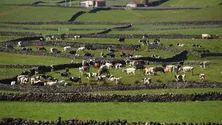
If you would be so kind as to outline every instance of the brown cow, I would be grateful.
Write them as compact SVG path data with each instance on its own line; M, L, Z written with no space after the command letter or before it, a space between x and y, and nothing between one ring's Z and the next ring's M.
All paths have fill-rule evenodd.
M43 46L36 46L37 51L38 50L42 50L46 51L46 48Z

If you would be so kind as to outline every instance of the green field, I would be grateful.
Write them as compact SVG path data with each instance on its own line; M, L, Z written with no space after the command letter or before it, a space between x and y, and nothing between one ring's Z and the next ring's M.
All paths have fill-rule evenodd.
M124 26L128 24L133 24L131 28L122 30L113 30L107 34L111 36L120 35L141 35L145 34L152 35L173 35L177 34L188 35L200 35L205 33L221 37L222 33L222 27L221 23L222 19L221 13L222 11L221 0L168 0L157 7L204 7L200 9L164 10L117 10L99 11L95 13L88 13L92 8L87 9L85 8L64 7L65 3L60 0L42 0L41 6L15 5L16 4L32 4L38 0L0 0L0 42L4 42L10 40L25 37L23 36L6 36L1 33L10 32L24 33L26 32L48 34L84 34L100 32L108 28ZM134 122L141 121L145 122L153 121L165 123L180 123L184 122L203 123L213 122L222 123L222 101L209 101L153 103L147 102L132 103L122 102L92 103L80 103L44 102L22 102L0 101L0 118L9 117L39 120L57 120L58 116L62 116L62 120L75 118L83 120L87 120L91 119L100 121L121 119L130 122ZM187 60L184 60L185 65L194 66L194 73L192 76L190 72L185 73L187 82L201 82L198 75L203 72L206 76L205 82L222 82L222 56L214 56L202 58L189 52L193 51L208 50L211 52L222 53L222 39L168 39L160 38L162 44L166 46L172 44L179 52L174 52L159 50L147 49L147 46L142 46L140 50L131 52L134 55L140 55L145 56L158 55L165 59L173 56L184 50L188 50ZM17 54L6 52L0 52L0 65L44 65L48 66L54 64L68 64L73 60L80 63L83 60L45 56ZM122 95L129 94L161 94L165 93L186 94L213 92L222 92L222 88L200 88L178 89L150 89L122 91L102 91L88 92L91 94L117 94ZM174 73L162 73L158 72L156 76L152 76L144 75L142 70L137 70L135 76L126 74L125 72L111 68L110 73L117 77L122 77L121 84L136 84L141 83L142 78L148 77L152 79L152 83L162 83L175 82ZM138 45L141 38L126 38L124 43L119 42L117 37L113 38L83 38L76 40L72 40L72 38L66 38L55 42L63 42L61 41L100 44L129 44ZM46 73L45 74L70 83L74 86L93 85L101 85L103 84L114 85L117 83L106 80L98 82L93 78L88 81L86 77L82 76L82 83L73 83L66 77L61 77L61 73L64 69ZM15 76L28 69L19 68L0 68L0 79L10 78ZM80 16L75 20L76 24L41 24L41 22L61 22L65 23L75 14L80 11L85 11L86 13ZM125 6L131 0L106 0L108 6ZM99 58L101 52L108 53L107 49L98 49L96 50L87 50L84 52L78 52L81 56L88 52L93 54ZM212 63L206 69L200 68L199 61L209 61ZM78 68L70 68L71 76L79 77L80 73ZM54 47L61 51L64 46L45 46L47 54L51 48ZM10 24L10 22L40 22L39 24ZM12 91L0 89L0 93L21 93L18 91ZM162 66L160 63L151 63L144 67ZM120 58L120 52L115 52L117 59L121 59L125 60L128 58ZM80 0L72 0L72 5L78 5ZM207 21L207 24L195 23L190 21ZM98 72L97 68L91 68L89 72ZM199 48L193 47L193 43L203 46ZM25 46L37 51L35 45L31 46ZM179 43L184 43L183 47L176 46ZM184 24L179 22L191 22L191 24ZM21 47L14 46L15 49L21 50ZM0 46L1 51L5 46ZM208 23L213 20L215 23ZM148 41L153 42L153 38ZM36 43L38 41L28 41ZM172 62L172 64L177 64L177 62ZM180 70L179 74L184 74ZM151 2L157 0L148 0ZM29 29L20 29L22 28L31 28ZM73 51L78 48L72 48ZM52 39L50 42L56 41ZM196 61L196 64L191 63ZM47 30L50 28L54 30ZM132 67L127 65L126 67Z
M218 122L218 123L222 122L222 101L206 101L204 102L184 102L162 103L120 103L116 102L104 103L51 103L29 102L0 102L0 108L1 112L0 117L13 117L31 119L39 119L56 120L58 116L61 116L63 120L67 119L76 118L84 120L89 119L97 120L102 121L108 120L125 119L130 122L137 121L146 121L167 122L167 123L171 122L175 123L176 122L180 123L183 122L193 122L197 123L208 122Z

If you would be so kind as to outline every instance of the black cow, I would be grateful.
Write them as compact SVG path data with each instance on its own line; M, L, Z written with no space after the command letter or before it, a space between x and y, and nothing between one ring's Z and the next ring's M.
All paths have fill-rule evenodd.
M70 77L70 81L74 82L78 82L81 83L81 77Z
M69 77L71 74L71 72L62 72L61 75L63 77Z
M125 38L121 37L117 40L120 42L125 42Z
M70 53L68 54L76 54L76 51L72 50L68 52Z
M104 56L107 57L109 56L111 58L115 58L115 54L113 53L108 53Z
M94 57L94 55L90 53L85 53L84 56L90 57Z

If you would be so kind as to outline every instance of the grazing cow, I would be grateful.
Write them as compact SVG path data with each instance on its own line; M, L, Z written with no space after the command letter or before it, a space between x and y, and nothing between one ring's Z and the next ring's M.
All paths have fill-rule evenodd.
M121 59L123 57L127 57L131 58L133 55L134 54L124 53L126 52L121 52L120 55Z
M116 69L121 69L123 66L124 65L120 63L116 63L115 66Z
M167 66L163 65L165 73L166 72L174 72L178 73L178 71L181 66L182 65L165 65Z
M165 73L164 68L162 67L154 67L153 70L155 72L160 72Z
M117 40L120 42L125 42L125 38L123 37L121 37Z
M150 84L151 82L151 78L143 78L142 81L144 84Z
M106 75L100 75L98 76L97 76L96 80L101 81L105 80L106 79Z
M186 75L184 74L182 75L176 75L174 76L177 82L186 82Z
M22 45L22 41L19 41L17 44L18 47L25 47Z
M160 59L161 57L157 55L152 55L149 57Z
M47 82L46 82L39 80L33 80L33 78L31 78L31 84L34 85L39 86L43 86L47 85Z
M68 54L76 54L76 51L72 50L68 52L70 53Z
M100 75L104 73L108 74L109 75L110 74L109 69L106 65L101 65L98 71L99 76Z
M67 86L69 84L63 80L59 80L57 83L57 85L62 86Z
M115 84L120 84L121 82L121 77L116 77L112 75L107 79L110 81L115 81L117 83Z
M204 75L203 73L199 75L200 80L203 81L205 80L205 73Z
M144 69L146 67L142 64L137 64L133 66L135 69Z
M84 56L89 57L94 57L94 55L90 53L85 53Z
M69 51L71 51L71 46L65 46L63 49L64 52Z
M105 64L108 68L109 69L114 66L112 65L114 64L106 62Z
M87 48L83 47L79 47L77 50L77 52L79 51L83 51Z
M186 44L178 43L177 42L177 46L182 47Z
M147 75L156 75L156 72L154 71L154 67L148 67L144 69L144 74Z
M29 81L29 76L27 75L21 75L17 76L17 83L22 84L27 84Z
M53 53L60 53L60 51L58 49L54 48L50 48L50 52Z
M117 40L120 42L125 42L125 38L123 37L121 37Z
M87 73L85 74L84 74L88 80L91 78L97 78L98 77L98 73Z
M48 81L44 84L46 85L51 86L56 86L58 84L58 80L54 81Z
M11 81L11 85L15 85L16 83L16 81Z
M71 72L62 72L61 75L63 77L69 77L71 74Z
M113 53L117 50L111 49L113 48L109 46L107 49L109 52Z
M202 34L202 39L211 39L212 38L211 35L207 34Z
M81 76L82 76L84 71L90 72L89 71L89 66L81 66L83 67L79 67L79 71Z
M81 82L81 77L70 77L70 81L74 82L78 82L81 83L82 81Z
M200 62L200 67L204 68L205 70L206 66L209 66L209 61L202 61L204 62Z
M142 39L147 39L148 37L147 33L146 35L145 33L142 37Z
M28 48L22 47L22 50L27 51L32 51L32 48Z
M203 46L196 44L192 44L193 47L199 47L199 48Z
M156 38L155 38L152 44L160 44L160 39Z
M130 68L127 68L122 70L122 72L127 72L125 73L129 74L135 75L136 68L132 68L134 67Z
M75 35L73 38L73 40L77 40L81 38L83 36L79 35Z
M38 50L42 50L46 51L46 48L43 46L36 46L37 51Z
M113 53L108 53L103 57L107 58L105 57L115 58L115 54Z
M137 41L143 45L145 45L149 43L149 41L144 39L140 39L142 40Z
M192 76L193 75L193 71L194 67L188 66L182 66L184 67L180 67L179 70L181 70L181 68L184 73L187 72L191 72Z
M6 45L6 49L13 49L15 48L11 45Z
M95 68L100 68L100 63L96 62L95 62L93 66Z

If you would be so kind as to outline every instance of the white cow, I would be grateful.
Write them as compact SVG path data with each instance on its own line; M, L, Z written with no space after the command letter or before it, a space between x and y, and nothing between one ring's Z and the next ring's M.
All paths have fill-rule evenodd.
M150 84L151 82L151 78L143 78L142 81L144 84Z
M106 61L105 65L108 67L109 70L111 66L112 68L113 66L113 64L111 63L107 63Z
M206 66L210 65L209 64L209 61L202 61L204 62L200 62L200 67L204 68L205 70Z
M190 66L184 66L178 69L181 70L181 68L184 73L188 72L192 72L191 73L193 76L193 71L194 67Z
M16 81L11 81L11 85L15 85L16 83Z
M18 47L22 47L22 41L19 41L17 45Z
M55 48L50 48L50 53L55 53L53 52L57 53L59 51Z
M81 36L79 35L75 35L73 38L73 40L77 40L81 38Z
M83 51L87 48L83 47L80 47L76 50L79 51Z
M205 80L205 73L204 75L203 73L199 75L200 80L203 81Z
M17 76L17 83L22 84L27 84L29 81L29 76L27 75L21 75Z
M211 37L211 35L207 34L202 34L202 39L210 39Z
M123 78L119 77L116 77L112 75L107 79L110 81L115 81L117 85L118 84L121 83L121 79Z
M127 74L131 74L135 75L136 68L132 68L134 67L130 68L127 68L122 70L122 72L126 72Z
M63 49L64 52L69 51L71 51L71 46L65 46Z

